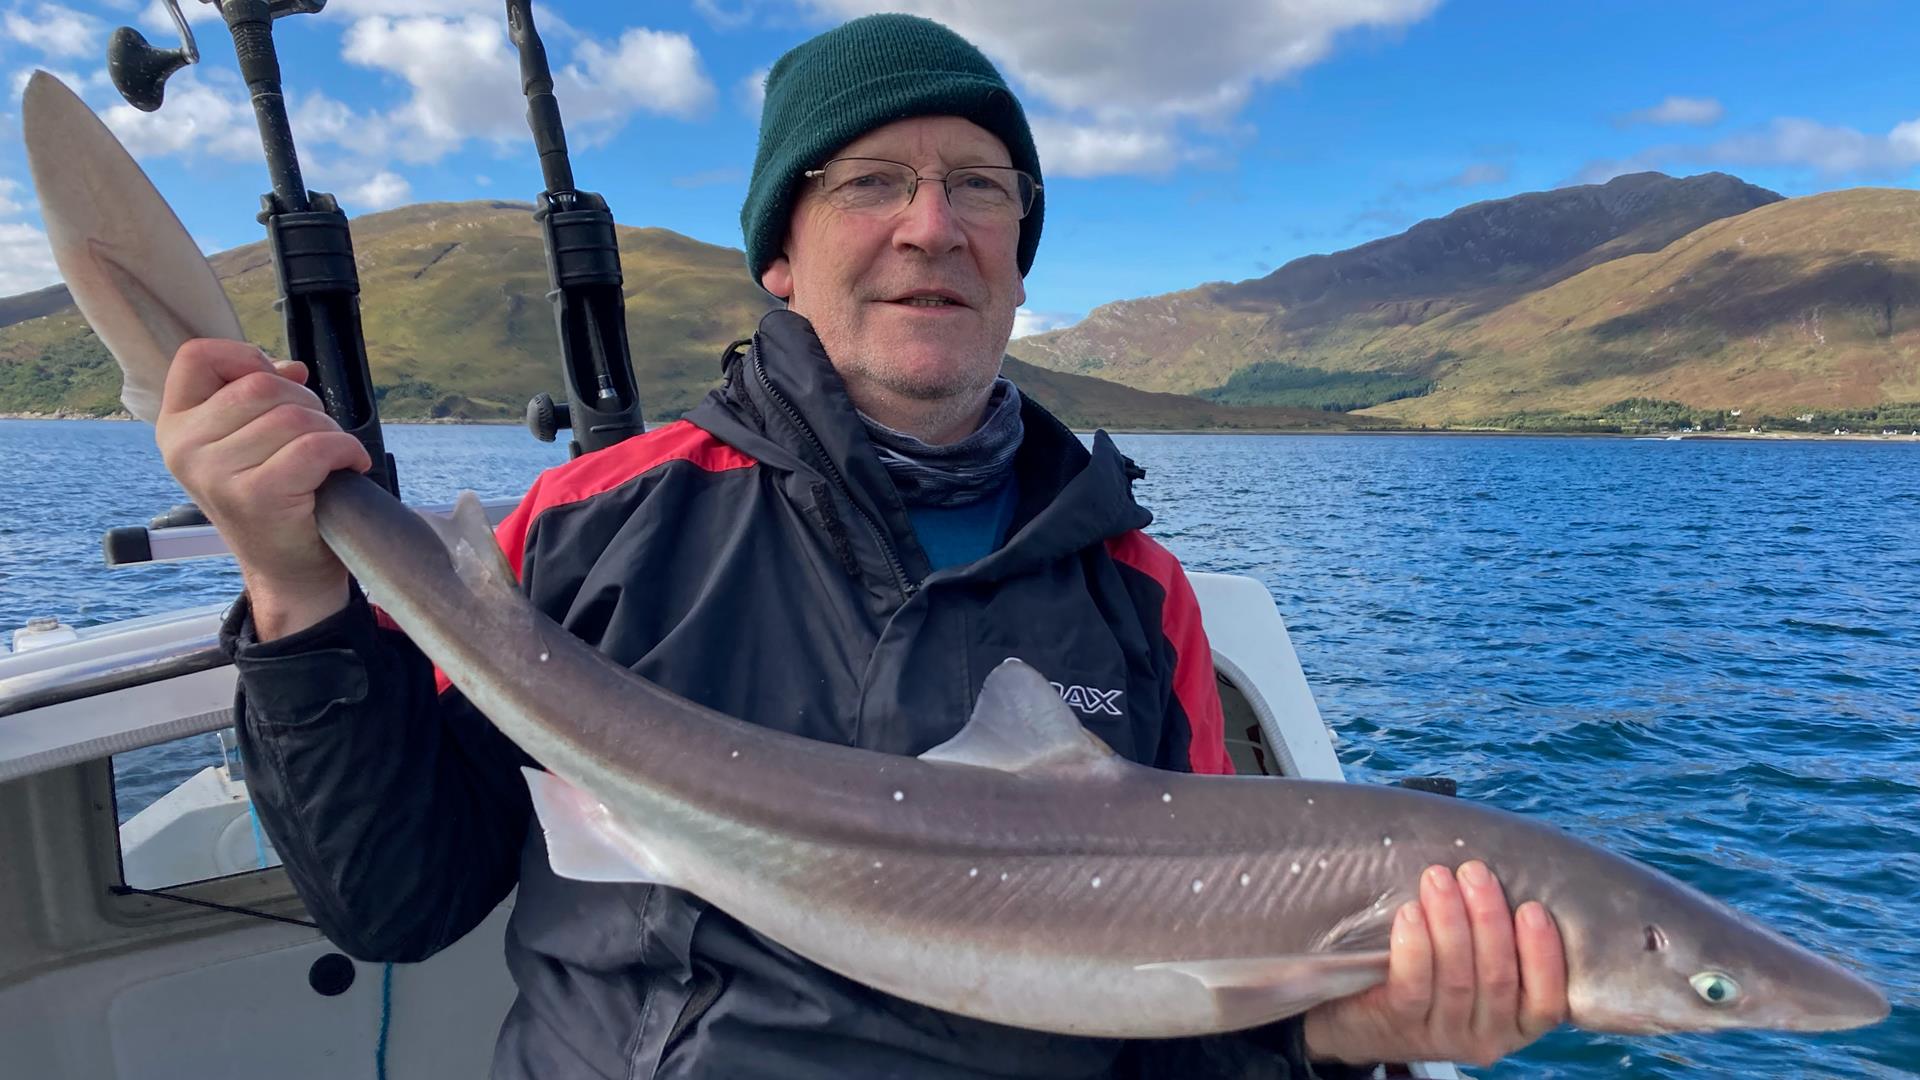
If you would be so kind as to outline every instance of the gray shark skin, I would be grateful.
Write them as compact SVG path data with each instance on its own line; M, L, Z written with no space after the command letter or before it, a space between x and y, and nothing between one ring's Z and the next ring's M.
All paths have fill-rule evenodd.
M950 743L915 759L792 737L706 710L634 675L555 624L526 601L470 494L450 521L430 524L363 477L336 473L316 495L321 534L372 595L493 723L549 770L527 775L555 871L587 880L648 881L688 890L805 957L876 988L947 1011L1028 1028L1109 1037L1175 1037L1258 1026L1383 981L1390 921L1426 866L1484 859L1516 903L1540 899L1556 917L1566 944L1571 1022L1586 1029L1630 1034L1744 1028L1826 1031L1877 1023L1889 1010L1875 987L1669 876L1514 813L1403 789L1312 781L1191 776L1143 768L1120 759L1082 728L1041 674L1011 658L988 677L972 720ZM185 275L179 244L156 244L151 260L123 248L120 274L69 282L104 319L103 340L148 343L117 354L129 385L161 385L168 320L217 305L178 301L155 324L141 321L151 309L104 293ZM28 121L30 152L80 167L109 152L89 128L50 132ZM136 224L106 219L84 228L132 230Z

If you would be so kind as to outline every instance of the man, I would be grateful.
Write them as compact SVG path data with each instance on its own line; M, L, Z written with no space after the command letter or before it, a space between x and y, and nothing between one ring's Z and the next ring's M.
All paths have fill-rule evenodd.
M497 533L530 598L564 625L645 677L717 710L786 731L893 753L921 753L957 731L992 665L1013 654L1060 681L1100 687L1121 709L1092 709L1083 721L1123 755L1164 768L1227 772L1219 704L1196 604L1177 561L1138 531L1151 520L1129 493L1137 471L1102 434L1089 450L998 373L1041 230L1040 166L1021 106L978 50L926 19L875 15L800 45L770 72L758 159L742 218L751 272L786 305L725 356L726 384L684 420L544 473ZM158 429L168 464L230 540L248 582L224 635L239 670L242 743L256 805L312 915L341 948L366 960L418 960L459 938L518 886L506 957L521 993L498 1037L496 1077L1059 1077L1312 1075L1307 1063L1427 1057L1494 1059L1552 1027L1565 1010L1558 935L1533 904L1517 922L1485 868L1435 869L1395 926L1388 985L1249 1035L1133 1043L1065 1037L980 1023L895 999L824 971L682 893L651 886L573 882L553 875L517 767L525 761L353 587L312 526L312 491L332 469L367 467L360 446L327 421L292 369L237 343L192 342L178 356Z

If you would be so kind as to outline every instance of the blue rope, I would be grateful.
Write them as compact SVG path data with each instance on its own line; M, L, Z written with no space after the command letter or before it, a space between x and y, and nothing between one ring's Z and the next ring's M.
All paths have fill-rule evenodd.
M265 869L270 865L266 853L266 847L261 824L250 799L247 806L256 853L258 868Z
M389 962L384 965L382 978L380 1023L376 1056L376 1080L387 1080L386 1060L391 1014L391 996L393 964Z

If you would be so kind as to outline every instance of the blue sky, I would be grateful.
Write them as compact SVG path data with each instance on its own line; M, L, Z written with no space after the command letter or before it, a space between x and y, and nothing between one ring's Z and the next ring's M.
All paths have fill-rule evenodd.
M760 75L785 49L841 19L874 10L909 10L939 18L976 40L1013 80L1035 121L1048 191L1047 223L1021 328L1061 325L1108 301L1262 275L1293 257L1349 247L1472 202L1655 168L1678 176L1718 169L1791 196L1860 185L1910 186L1920 165L1920 87L1911 76L1920 47L1920 7L1893 3L1560 3L1435 0L673 0L652 4L543 0L535 8L557 74L579 185L605 194L623 224L664 226L713 243L739 246L738 209L754 151ZM338 193L351 214L428 199L532 198L540 186L499 0L333 0L321 14L283 19L276 32L309 186ZM19 137L18 90L33 67L60 72L120 133L204 247L215 251L259 238L253 215L267 179L229 41L209 4L185 0L206 60L170 82L168 105L152 117L124 107L104 77L104 42L115 26L131 22L161 45L176 39L155 0L0 1L0 296L54 281Z

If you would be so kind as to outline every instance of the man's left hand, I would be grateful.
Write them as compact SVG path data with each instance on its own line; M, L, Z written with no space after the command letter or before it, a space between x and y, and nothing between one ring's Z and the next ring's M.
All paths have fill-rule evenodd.
M1440 866L1429 867L1420 880L1420 900L1402 905L1392 926L1388 981L1360 994L1322 1004L1306 1013L1304 1035L1309 1058L1350 1062L1458 1061L1487 1066L1534 1041L1567 1018L1566 968L1561 934L1543 905L1531 901L1512 912L1500 884L1482 862L1462 864L1457 875Z

